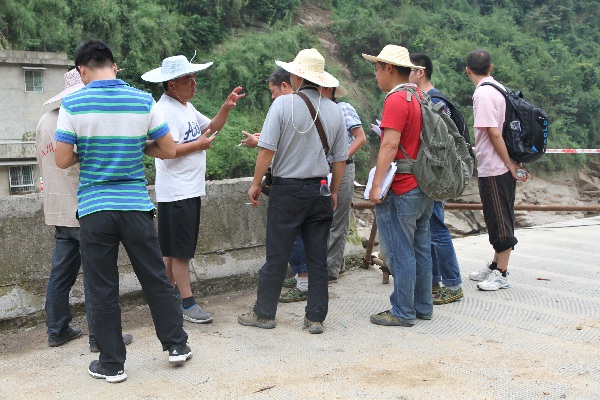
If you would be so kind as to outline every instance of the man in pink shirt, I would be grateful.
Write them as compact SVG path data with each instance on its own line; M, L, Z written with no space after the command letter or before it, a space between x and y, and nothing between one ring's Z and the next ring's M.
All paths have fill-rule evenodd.
M519 167L509 156L502 135L502 130L505 118L506 104L503 95L492 86L482 85L485 81L501 85L490 75L493 68L491 56L487 51L479 49L470 53L467 59L466 73L476 87L473 97L474 129L478 167L478 183L485 221L490 242L495 250L493 260L488 267L470 274L470 279L481 282L478 285L479 289L490 291L509 288L507 267L511 251L518 242L514 234L514 206L517 181L527 181L527 176L518 179L516 172Z

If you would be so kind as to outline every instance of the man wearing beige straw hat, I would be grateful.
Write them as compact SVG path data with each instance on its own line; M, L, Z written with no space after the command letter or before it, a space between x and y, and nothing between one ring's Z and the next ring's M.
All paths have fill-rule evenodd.
M162 111L176 145L176 157L172 159L156 159L156 177L155 188L158 207L158 231L161 250L169 279L173 285L177 285L181 298L181 305L184 319L193 323L210 323L213 316L197 304L191 288L190 263L194 256L199 234L201 196L205 196L206 150L210 148L217 132L224 126L230 112L245 94L239 94L241 87L236 87L228 96L216 116L211 120L197 111L190 101L196 93L195 73L211 66L212 62L201 64L193 64L182 55L165 58L161 66L142 75L142 79L151 82L162 83L165 92L157 103L157 107Z
M278 301L285 277L289 257L295 237L300 231L304 242L309 278L307 305L305 309L304 326L313 334L322 333L328 306L327 239L337 201L337 194L346 163L348 153L343 115L335 103L321 95L319 87L338 87L339 81L325 71L325 59L316 49L306 49L299 52L293 62L275 62L290 73L292 86L299 94L281 95L272 103L261 131L258 154L253 181L248 193L253 206L259 206L258 198L261 192L261 180L272 160L273 181L270 192L267 215L266 250L266 262L260 270L256 302L251 312L238 315L238 323L267 329L274 328ZM333 172L329 196L326 181L329 170L327 152L332 156ZM314 117L309 109L309 105L314 111ZM320 140L319 129L324 135Z
M64 170L57 167L55 159L56 140L55 135L59 111L58 107L42 115L36 130L36 157L45 183L44 194L44 215L46 224L55 227L55 246L52 259L52 266L47 284L45 305L48 342L50 347L60 346L82 335L82 329L70 327L71 315L69 301L69 295L79 273L81 265L80 244L79 240L80 232L79 223L76 217L77 205L77 190L79 183L79 163ZM82 89L84 85L77 70L73 69L64 74L65 87L63 91L46 101L44 105L57 102L67 95ZM88 334L90 352L98 352L88 311L89 307L87 292L84 288L84 298L88 320ZM123 334L124 345L131 343L133 337L129 334Z
M387 195L382 199L383 182L393 160L405 158L404 151L414 160L417 156L420 146L420 135L422 127L421 105L413 96L423 97L423 93L413 84L408 83L411 70L424 68L414 65L410 60L408 50L402 46L386 45L377 57L363 54L364 59L374 62L374 72L379 88L388 94L384 102L381 122L382 138L376 168L369 199L375 206L381 249L386 255L386 262L394 277L394 290L390 297L391 309L370 316L371 323L381 325L411 327L416 323L416 319L431 319L433 311L431 287L432 274L431 245L429 230L429 221L432 211L433 201L420 190L413 174L396 174Z

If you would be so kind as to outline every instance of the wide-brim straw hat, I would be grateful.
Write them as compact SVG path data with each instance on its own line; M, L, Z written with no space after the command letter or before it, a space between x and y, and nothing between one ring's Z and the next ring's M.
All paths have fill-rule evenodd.
M335 97L338 98L346 96L348 94L348 90L341 86L337 86L335 89Z
M175 79L180 77L186 75L200 71L209 67L214 63L210 62L203 64L194 64L189 62L185 56L180 55L169 57L164 59L161 67L154 69L143 74L141 78L146 81L157 83L163 82Z
M373 62L380 62L388 64L392 64L398 66L411 68L416 69L424 69L424 67L415 65L411 62L408 50L406 48L399 46L390 44L385 46L381 51L378 56L373 56L362 53L362 57L366 59Z
M46 105L60 100L64 97L81 89L85 86L77 69L73 69L64 74L64 90L59 93L45 102L44 105Z
M330 74L325 71L325 59L316 49L312 48L310 49L305 49L300 51L292 62L275 61L276 64L288 72L298 76L323 87L339 87L339 81Z

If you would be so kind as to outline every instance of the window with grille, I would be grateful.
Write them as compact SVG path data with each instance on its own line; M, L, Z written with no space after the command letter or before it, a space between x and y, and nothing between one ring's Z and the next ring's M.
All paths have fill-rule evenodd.
M9 166L10 184L10 190L11 194L19 193L32 192L36 191L33 175L33 167L30 165L26 165L22 166Z
M43 70L25 70L25 92L43 92Z

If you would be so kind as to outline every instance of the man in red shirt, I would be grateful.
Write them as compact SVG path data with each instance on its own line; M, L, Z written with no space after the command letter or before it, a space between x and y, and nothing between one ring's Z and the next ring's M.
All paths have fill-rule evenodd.
M420 135L422 128L422 118L420 104L406 88L413 90L422 98L423 94L415 85L409 83L409 76L412 70L424 68L412 64L406 48L394 45L386 45L377 57L362 54L364 58L375 63L374 71L379 88L388 94L384 103L381 122L382 138L377 161L377 167L368 199L375 204L381 250L385 254L386 262L394 277L394 291L390 297L391 309L371 316L371 323L381 325L410 327L414 325L417 319L431 319L433 310L431 289L432 269L429 221L432 211L433 201L420 190L413 174L396 174L385 198L381 199L383 180L393 160L405 158L401 146L412 159L416 159L420 146Z

